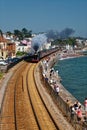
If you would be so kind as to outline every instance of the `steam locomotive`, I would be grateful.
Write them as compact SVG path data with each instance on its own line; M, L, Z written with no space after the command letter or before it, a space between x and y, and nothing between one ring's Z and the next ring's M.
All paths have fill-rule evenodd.
M32 56L31 60L33 63L37 63L40 59L39 52L35 52Z
M30 60L34 63L37 63L38 61L46 56L47 56L59 50L58 48L51 48L53 49L44 50L37 52L36 52L32 55L32 59Z

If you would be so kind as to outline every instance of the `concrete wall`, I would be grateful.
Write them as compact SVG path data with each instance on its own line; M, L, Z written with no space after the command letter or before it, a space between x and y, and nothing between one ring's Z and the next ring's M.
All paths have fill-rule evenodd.
M45 85L48 90L49 90L50 94L52 97L55 103L57 104L58 108L60 108L67 120L74 126L75 130L87 130L87 122L83 122L83 121L78 123L77 119L77 115L75 114L73 118L71 117L70 106L76 102L78 100L76 98L67 91L61 83L58 83L60 88L60 92L59 95L57 95L52 87L49 83L50 82L45 81ZM50 61L49 66L52 67L58 59L58 55L56 56ZM43 71L43 66L41 66L42 64L39 65L40 69L40 72L42 75ZM82 105L82 110L84 114L84 108ZM43 74L42 76L43 81L44 79ZM67 102L67 98L69 101L70 102Z

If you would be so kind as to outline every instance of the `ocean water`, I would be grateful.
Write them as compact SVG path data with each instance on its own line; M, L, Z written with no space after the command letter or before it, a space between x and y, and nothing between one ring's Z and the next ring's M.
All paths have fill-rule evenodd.
M55 64L54 69L57 70L58 70L58 72L62 79L62 82L61 82L66 89L83 104L84 102L85 97L87 97L87 56L83 56L83 57L74 58L70 59L60 60Z

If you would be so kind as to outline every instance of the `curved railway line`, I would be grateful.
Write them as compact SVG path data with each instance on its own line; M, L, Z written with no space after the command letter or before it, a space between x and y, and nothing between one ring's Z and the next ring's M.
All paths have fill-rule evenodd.
M37 89L34 78L34 70L36 66L36 64L29 63L25 62L22 62L19 68L18 66L14 71L14 73L13 75L9 81L7 85L7 88L5 93L3 102L1 111L0 124L0 130L57 130L59 129L57 125L53 119L50 113L50 110L48 113L48 110L40 95L38 90Z

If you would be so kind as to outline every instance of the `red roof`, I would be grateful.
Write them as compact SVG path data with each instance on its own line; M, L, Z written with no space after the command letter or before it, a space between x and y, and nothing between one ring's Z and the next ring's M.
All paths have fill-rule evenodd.
M2 36L0 36L0 42L7 42L9 41Z

